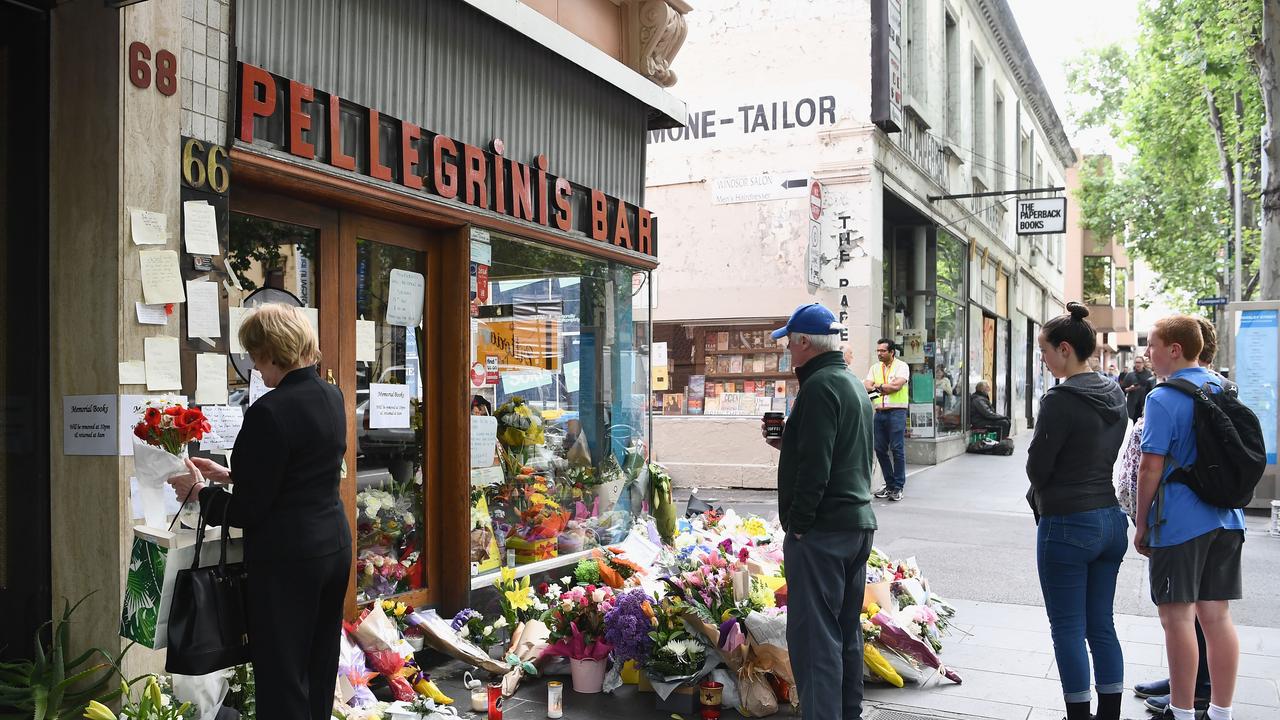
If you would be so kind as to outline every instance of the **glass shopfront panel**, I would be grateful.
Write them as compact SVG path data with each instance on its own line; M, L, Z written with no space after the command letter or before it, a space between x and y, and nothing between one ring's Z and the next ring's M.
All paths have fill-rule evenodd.
M705 325L701 324L663 323L655 325L655 367L652 408L655 414L673 415L744 416L757 417L765 412L787 412L800 389L791 364L789 352L770 336L772 331L786 323L785 317L766 322Z
M633 287L647 288L644 271L491 233L483 240L473 239L471 309L471 557L473 574L493 572L501 566L554 560L623 540L645 495L650 381L647 323L633 319Z

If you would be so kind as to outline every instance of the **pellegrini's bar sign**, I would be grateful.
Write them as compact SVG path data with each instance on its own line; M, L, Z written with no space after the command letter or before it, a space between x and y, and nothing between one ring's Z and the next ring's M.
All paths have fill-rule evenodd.
M657 243L657 220L648 210L548 173L549 161L541 154L529 165L504 157L504 143L496 138L488 151L421 128L411 122L384 117L376 110L343 102L337 94L319 92L309 85L276 76L251 64L241 63L237 137L244 142L253 144L255 118L276 118L284 129L283 148L293 155L310 160L319 159L335 167L484 209L565 232L579 231L594 240L656 257ZM343 118L354 111L364 121L355 147L343 146ZM351 122L346 123L350 139Z

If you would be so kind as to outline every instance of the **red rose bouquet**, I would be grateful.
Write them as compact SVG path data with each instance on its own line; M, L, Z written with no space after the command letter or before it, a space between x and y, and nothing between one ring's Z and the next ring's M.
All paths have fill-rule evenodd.
M166 526L163 493L167 491L166 481L169 477L186 473L187 444L202 438L211 426L200 409L186 407L180 403L165 401L154 401L148 403L133 431L135 471L146 525L161 528Z

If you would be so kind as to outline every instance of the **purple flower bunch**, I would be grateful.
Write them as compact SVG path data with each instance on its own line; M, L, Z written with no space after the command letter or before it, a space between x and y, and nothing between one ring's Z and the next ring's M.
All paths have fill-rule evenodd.
M605 615L605 641L613 647L613 656L616 661L624 662L630 659L642 664L648 657L653 646L649 634L653 629L653 618L652 601L643 590L637 589L617 596L614 608Z
M470 620L482 617L480 613L472 609L468 608L457 613L453 618L451 622L451 629L456 633L460 632L461 628L467 624Z

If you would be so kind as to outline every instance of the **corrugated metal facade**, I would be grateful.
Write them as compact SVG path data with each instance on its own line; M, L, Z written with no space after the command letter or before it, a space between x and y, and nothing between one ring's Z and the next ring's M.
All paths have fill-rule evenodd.
M643 203L647 108L640 102L467 5L451 0L239 0L237 7L237 59L379 111L481 147L499 136L506 142L505 156L528 163L539 152L548 155L553 173L639 205Z

